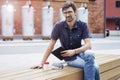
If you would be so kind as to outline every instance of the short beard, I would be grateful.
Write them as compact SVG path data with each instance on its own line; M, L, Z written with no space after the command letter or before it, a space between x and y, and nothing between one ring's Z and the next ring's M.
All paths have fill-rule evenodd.
M70 19L66 19L67 22L69 22L73 21L73 18L70 16L69 15Z

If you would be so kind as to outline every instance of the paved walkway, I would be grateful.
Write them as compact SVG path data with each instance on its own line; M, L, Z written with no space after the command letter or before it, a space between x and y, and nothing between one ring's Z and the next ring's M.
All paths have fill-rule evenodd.
M48 43L49 45L49 40L41 40L25 41L19 40L15 40L13 41L0 41L0 72L4 72L10 70L22 68L24 67L29 68L34 65L36 65L40 64L41 58L42 60L43 53L45 52L45 48L46 50ZM112 37L100 38L92 38L91 40L92 44L92 48L95 52L96 53L102 53L111 54L120 55L120 36L116 37ZM55 57L52 55L51 55L48 60L50 63L59 62L59 60ZM58 42L55 47L55 48L59 46L61 44Z

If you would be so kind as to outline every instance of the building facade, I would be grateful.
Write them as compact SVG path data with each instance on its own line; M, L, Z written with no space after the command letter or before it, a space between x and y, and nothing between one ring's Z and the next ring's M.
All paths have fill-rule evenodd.
M84 0L73 0L76 4L77 8L79 8L80 7L82 3L86 3L88 8L89 13L88 20L88 25L90 32L93 36L96 35L101 36L99 37L104 37L105 28L104 21L105 23L104 14L105 14L104 11L104 7L105 1L103 0L90 0L92 1ZM42 11L41 11L44 6L46 5L47 1L45 0L31 0L31 4L34 8L34 23L35 35L41 35L42 25L42 19L41 19L43 15L42 16ZM18 35L22 35L22 14L21 10L22 6L24 6L26 4L26 0L9 0L9 3L13 5L15 9L14 14L14 23L15 33L13 34ZM50 0L50 5L54 10L54 22L55 24L58 20L59 22L59 11L61 7L66 0ZM111 21L111 14L106 13L107 17L106 19ZM5 0L1 0L0 2L0 6L3 6L1 5L5 4ZM1 16L2 16L0 12L0 25L1 25ZM0 32L1 34L2 27L0 26ZM112 0L105 0L108 1L114 1ZM110 19L108 18L109 16L110 15ZM107 11L109 11L108 8ZM107 4L106 6L108 6Z
M105 16L106 20L106 29L113 30L120 30L120 0L105 0L106 6L106 18Z

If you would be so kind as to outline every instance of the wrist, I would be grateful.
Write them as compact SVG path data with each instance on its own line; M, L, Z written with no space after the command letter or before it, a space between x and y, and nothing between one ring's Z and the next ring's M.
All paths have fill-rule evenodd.
M74 49L74 54L76 54L76 49Z
M43 65L45 61L42 61L41 64Z

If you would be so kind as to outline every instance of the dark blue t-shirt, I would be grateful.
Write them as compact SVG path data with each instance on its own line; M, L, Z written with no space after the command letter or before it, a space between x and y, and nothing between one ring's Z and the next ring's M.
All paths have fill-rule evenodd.
M65 50L78 48L82 46L81 44L81 40L87 38L91 37L89 35L89 31L86 23L80 21L76 21L72 29L70 30L66 22L67 21L62 21L64 22L60 22L56 23L53 29L51 36L52 39L55 40L60 39L61 45Z

